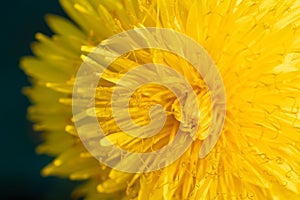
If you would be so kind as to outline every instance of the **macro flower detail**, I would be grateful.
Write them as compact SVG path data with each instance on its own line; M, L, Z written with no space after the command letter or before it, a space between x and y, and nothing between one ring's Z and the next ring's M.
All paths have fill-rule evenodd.
M161 57L158 53L162 54L164 59L175 64L178 57L186 60L192 67L185 67L191 72L201 75L209 90L211 101L211 122L207 130L206 138L202 142L198 158L204 158L213 148L217 142L223 127L226 113L226 97L223 82L217 68L207 53L197 42L174 30L153 27L135 29L123 32L101 42L85 59L77 73L74 84L72 97L73 119L76 129L81 140L89 152L102 163L114 169L125 172L140 173L155 171L171 164L185 152L197 136L200 113L197 91L180 73L171 67L157 62L154 57ZM114 62L124 55L132 54L141 49L148 57L153 57L152 63L148 61L143 64L120 70L116 73L110 68L116 66ZM162 95L159 101L152 100L154 96L168 90L173 93L167 101L161 104L166 99ZM177 106L180 111L176 113L178 120L174 120L174 112L169 104L174 101L179 102ZM155 141L170 141L167 145L154 150ZM146 151L136 152L131 151L135 143L140 147L145 147ZM169 138L175 121L178 121L177 130L172 132L173 138ZM161 86L159 93L155 95L153 86ZM130 150L120 148L120 143L129 145ZM101 96L103 91L107 92L109 98ZM147 115L147 109L149 113L149 120L145 120L144 116ZM112 124L108 128L104 125L108 123ZM138 120L133 121L130 114ZM171 127L164 129L166 123ZM172 53L172 57L168 56L167 52ZM109 85L101 80L110 82ZM107 114L103 115L103 108ZM146 49L153 51L147 53ZM142 103L144 107L138 106ZM112 133L106 135L107 131ZM124 132L127 136L122 136Z
M73 21L52 15L45 17L54 34L51 38L38 32L36 42L32 44L33 57L24 57L21 61L21 66L31 79L33 85L23 91L31 98L32 104L28 111L30 119L35 123L34 128L42 133L44 141L37 149L37 153L44 153L55 157L53 161L43 169L42 174L68 178L72 180L86 180L85 184L75 190L72 196L76 198L97 199L283 199L298 199L300 195L300 111L300 39L300 2L295 0L281 1L259 0L211 0L181 0L60 0L61 5ZM123 32L148 27L162 28L172 30L191 38L204 48L220 74L226 93L226 116L224 126L216 123L213 110L214 104L212 92L203 74L199 74L189 61L171 52L155 48L134 50L120 56L110 64L100 77L97 71L106 64L111 52L100 51L95 58L90 55L109 38ZM86 147L86 141L82 140L81 133L96 138L93 126L85 121L88 117L95 117L107 139L96 139L89 145L93 147L114 145L129 152L151 153L159 150L173 141L181 124L198 124L197 130L192 138L191 143L179 158L165 167L144 173L133 173L123 172L96 159ZM154 120L160 121L162 114L150 107L158 104L166 113L164 126L157 134L147 138L136 138L144 132L125 133L117 124L123 120L123 113L117 110L115 116L112 108L115 87L119 84L125 89L130 87L135 82L142 82L149 78L144 70L136 73L140 79L135 81L129 77L129 81L119 82L131 70L153 62L159 76L164 73L162 65L169 66L187 80L196 97L198 110L190 107L188 99L189 93L178 98L168 87L153 83L146 84L135 89L128 100L128 113L136 126L145 127ZM204 157L198 156L204 141L210 137L209 127L222 127L219 138L211 151ZM94 97L88 95L92 87L88 85L91 74L77 74L85 62L96 71L92 75L99 78L94 86ZM135 160L128 157L121 162L129 167L135 165ZM72 104L77 93L84 97L79 104ZM186 110L193 110L199 118L184 114ZM189 138L192 126L184 126L183 129ZM162 81L174 83L180 82L170 76ZM78 82L84 83L86 87L76 87ZM179 52L184 50L183 46L176 46ZM72 109L81 109L81 112L72 113ZM112 153L107 159L116 159ZM88 105L84 109L75 106ZM164 161L165 156L155 158ZM207 60L198 61L207 64Z

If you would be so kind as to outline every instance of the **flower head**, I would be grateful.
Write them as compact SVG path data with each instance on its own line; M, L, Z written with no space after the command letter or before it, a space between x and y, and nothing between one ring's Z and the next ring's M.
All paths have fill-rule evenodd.
M300 197L300 163L297 159L300 155L300 90L300 50L300 2L293 0L286 1L218 0L189 0L185 1L145 0L60 0L61 4L74 22L50 14L45 18L55 34L50 38L40 33L36 35L38 41L31 46L35 56L22 58L21 66L32 79L33 86L24 90L34 103L29 110L30 119L35 122L35 129L43 131L44 143L37 148L38 152L55 156L54 161L42 170L43 176L52 175L69 178L73 180L86 180L86 184L74 191L74 197L84 196L88 199L264 199L296 199ZM75 127L77 117L72 114L72 102L73 88L76 82L76 75L82 63L90 59L89 55L99 43L114 35L124 31L145 27L168 28L191 37L205 49L215 64L224 83L226 95L226 118L220 137L211 152L205 158L199 158L199 152L204 142L209 136L209 126L215 126L212 110L211 94L203 76L197 73L191 64L178 55L159 49L143 49L129 52L115 60L102 75L96 88L95 99L95 112L85 109L78 118L85 118L95 115L107 138L115 145L132 152L153 152L170 143L175 136L180 124L192 119L191 115L185 116L183 111L192 109L180 106L180 101L168 88L155 84L147 84L134 91L129 102L129 113L134 123L142 127L152 122L148 112L153 104L160 104L166 112L166 123L159 133L149 138L135 138L123 132L117 124L110 108L114 89L119 80L129 71L137 66L149 63L164 64L172 67L187 80L196 95L200 115L196 134L191 144L179 159L167 166L156 171L144 173L126 173L106 166L93 157L86 149L78 133L82 132L93 137L93 127L85 123ZM100 68L108 55L104 52L95 65ZM96 145L111 145L105 140L100 140ZM133 164L128 157L125 161L129 166ZM153 116L160 117L160 113L154 113ZM191 131L187 127L186 134ZM86 91L90 88L80 88ZM84 75L80 80L85 81Z

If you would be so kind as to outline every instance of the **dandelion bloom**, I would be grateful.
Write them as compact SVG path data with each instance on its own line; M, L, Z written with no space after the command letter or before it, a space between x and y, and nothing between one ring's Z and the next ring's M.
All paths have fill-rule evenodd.
M29 117L34 123L35 130L43 132L44 143L37 148L37 153L44 153L55 157L52 163L43 169L42 174L46 176L52 175L77 180L86 180L85 184L75 190L73 194L74 198L84 197L88 199L277 199L300 199L300 110L300 2L293 0L281 1L261 0L257 1L247 0L123 0L60 0L61 5L73 21L52 15L46 17L47 22L55 34L51 38L38 32L37 41L31 46L35 57L24 57L20 65L31 78L33 86L24 90L34 104L29 109ZM165 87L153 84L149 84L137 89L131 99L129 111L133 121L140 126L148 124L151 120L148 115L150 106L157 103L162 105L167 114L166 124L159 133L151 138L137 139L128 136L120 131L111 114L110 103L114 85L123 73L139 65L147 63L161 63L172 67L185 77L195 92L199 105L200 118L197 133L192 143L180 158L170 165L155 171L144 173L126 173L108 167L93 157L86 149L78 135L72 112L72 99L74 83L77 71L92 49L105 39L124 31L143 27L158 27L171 29L189 36L199 43L208 53L217 67L223 80L226 93L226 119L219 139L210 153L205 158L199 158L199 151L208 134L208 129L212 115L209 89L200 75L194 72L189 63L177 56L165 51L146 49L131 52L118 58L108 69L100 81L100 86L96 90L96 116L110 141L129 151L149 152L154 151L169 143L174 136L183 117L181 113L178 99ZM92 127L82 126L81 129L88 133ZM106 145L105 141L99 141L99 145ZM87 109L85 115L92 115ZM133 164L127 159L128 165Z

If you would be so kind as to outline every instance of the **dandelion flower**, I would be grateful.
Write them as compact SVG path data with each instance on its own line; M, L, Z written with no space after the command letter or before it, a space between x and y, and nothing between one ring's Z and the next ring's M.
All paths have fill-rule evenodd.
M33 86L24 90L33 103L28 112L36 131L42 131L44 142L37 149L37 153L44 153L55 157L54 161L43 169L42 174L69 178L73 180L85 180L85 184L75 190L73 194L73 198L100 199L275 199L300 199L300 110L300 2L295 0L280 1L264 0L178 0L60 0L61 5L73 21L52 15L46 17L47 22L55 34L51 38L38 32L36 36L37 42L32 44L33 57L24 57L20 65L31 78ZM151 138L137 140L121 132L112 117L109 103L114 85L123 73L139 65L147 63L159 63L168 65L175 69L187 79L197 95L200 113L199 127L193 142L179 159L170 165L159 170L145 173L126 173L107 167L92 156L85 148L74 125L74 119L72 113L72 99L75 76L81 65L93 48L106 39L118 33L140 27L158 27L171 29L191 37L203 47L213 60L219 71L224 83L226 94L226 120L219 139L210 153L205 158L199 158L199 151L203 142L208 136L207 132L212 115L209 89L200 75L192 71L190 64L183 59L171 53L158 50L145 49L131 52L117 59L108 69L101 80L96 92L96 114L99 122L108 138L117 145L130 151L149 152L157 150L171 141L182 119L178 99L165 87L149 84L137 89L130 100L130 114L134 122L142 127L151 121L148 114L150 106L159 102L167 113L166 124L159 133ZM88 133L91 127L83 126L80 128ZM99 141L99 145L105 145L105 141ZM92 115L87 110L85 115Z

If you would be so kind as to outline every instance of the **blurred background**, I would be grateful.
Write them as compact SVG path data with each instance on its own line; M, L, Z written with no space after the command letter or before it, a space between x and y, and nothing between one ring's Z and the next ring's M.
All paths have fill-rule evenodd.
M0 176L1 180L0 191L0 200L24 199L39 200L51 200L70 199L70 194L75 183L66 180L53 177L47 178L41 177L40 170L53 159L52 158L35 154L35 148L39 142L38 133L32 132L32 125L26 118L26 114L27 108L30 104L29 100L21 93L22 88L30 85L26 76L19 67L19 58L25 55L31 55L30 47L30 43L35 40L34 35L39 31L51 36L51 32L45 23L44 18L45 14L52 13L65 16L57 0L16 0L14 1L5 1L1 2L1 55L1 71L0 86L1 90L0 94L1 112L0 120L1 130L0 150L1 154L0 163Z

